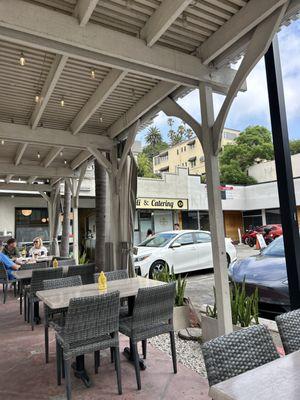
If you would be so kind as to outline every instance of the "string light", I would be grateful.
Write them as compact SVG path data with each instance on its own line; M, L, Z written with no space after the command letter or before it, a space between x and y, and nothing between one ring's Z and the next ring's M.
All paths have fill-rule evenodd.
M4 146L5 142L2 138L1 143L2 146L3 144Z
M64 160L64 164L66 165L67 164L67 160Z
M94 68L93 67L90 71L90 73L91 79L95 79L96 75L96 72Z
M60 157L64 156L63 155L63 151L60 151Z
M37 157L39 160L41 156L39 152L37 153Z
M26 62L26 60L23 52L21 52L19 62L21 66L24 66Z
M101 124L103 122L103 118L102 114L99 114L99 120Z
M40 97L38 93L35 95L35 101L37 104L40 100Z
M64 107L65 103L64 97L62 95L60 102L61 107Z

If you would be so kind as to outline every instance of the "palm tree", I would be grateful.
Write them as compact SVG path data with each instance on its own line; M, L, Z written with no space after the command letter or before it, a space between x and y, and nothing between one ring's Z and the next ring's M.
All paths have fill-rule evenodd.
M160 131L157 127L153 126L151 126L148 130L147 134L145 139L147 144L154 146L161 142L162 142L162 136Z
M60 249L60 255L64 257L70 256L69 255L69 244L70 222L71 200L71 191L70 184L69 186L65 180L64 189L64 197L63 216L62 233Z
M96 229L95 257L95 263L98 270L100 271L105 269L105 222L106 200L106 171L95 159L94 163L95 177L95 197Z
M192 129L191 128L187 128L185 134L186 138L189 139L190 139L195 135Z

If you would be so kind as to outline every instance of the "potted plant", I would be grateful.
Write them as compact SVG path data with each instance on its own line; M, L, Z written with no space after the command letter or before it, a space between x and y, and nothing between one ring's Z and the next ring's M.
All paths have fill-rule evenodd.
M234 282L230 288L231 309L232 315L233 330L238 330L251 325L252 324L258 324L258 300L259 302L258 287L249 297L246 293L245 284L245 278L241 286L235 283ZM218 336L217 312L216 303L215 299L214 306L206 306L206 315L201 316L202 340L205 342ZM214 289L214 297L216 300L215 287Z
M186 281L187 275L183 278L179 274L177 278L172 267L171 275L166 265L162 271L154 274L154 279L164 282L176 282L176 294L174 304L173 318L174 330L177 331L186 328L190 326L190 313L189 302L187 298L185 298Z

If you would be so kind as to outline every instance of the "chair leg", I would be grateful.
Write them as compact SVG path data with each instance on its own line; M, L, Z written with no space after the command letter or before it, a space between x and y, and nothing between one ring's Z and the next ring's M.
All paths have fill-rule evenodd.
M110 348L111 358L111 363L115 362L114 361L114 352L113 348Z
M94 354L94 362L95 374L98 374L98 369L100 365L100 351L98 350L99 351L95 351Z
M61 357L61 347L57 340L56 341L56 360L57 378L57 385L61 385L61 364L62 366Z
M30 308L30 315L31 329L33 332L34 328L34 302L33 300L29 298Z
M20 315L22 315L22 310L23 312L22 307L23 295L23 291L21 281L19 281L18 284L19 287L18 287L20 298Z
M7 294L7 284L5 283L3 283L3 304L7 303L6 302Z
M17 297L17 291L16 282L13 283L14 293L14 297Z
M27 306L28 306L27 301L27 296L25 291L24 293L24 299L23 297L24 305L24 320L25 322L28 321L27 315L28 311ZM21 291L20 297L20 301L22 304L22 293Z
M71 360L64 360L65 376L65 381L67 396L67 400L71 400L71 394L72 390L71 385Z
M114 353L115 367L117 377L118 393L120 396L122 393L122 387L121 376L120 359L119 347L115 347L114 349Z
M45 334L45 359L46 363L49 363L49 327L47 322L45 320L45 328L44 326Z
M146 359L147 351L147 339L143 340L142 341L142 348L143 358Z
M62 370L62 378L65 379L65 366L63 352L63 348L61 348L61 362L62 368L61 366Z
M175 374L177 373L177 359L176 355L175 338L174 331L171 331L170 334L171 349L173 365L173 369Z
M141 386L140 369L138 352L137 343L132 341L132 345L131 347L133 354L134 365L135 367L136 377L138 390L141 390Z

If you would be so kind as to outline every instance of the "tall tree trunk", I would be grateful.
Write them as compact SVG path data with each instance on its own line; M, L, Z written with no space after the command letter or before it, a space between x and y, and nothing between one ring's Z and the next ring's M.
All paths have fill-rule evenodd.
M64 197L63 216L62 233L60 249L60 255L63 257L68 257L69 255L69 242L70 226L70 222L71 200L71 189L69 184L65 181L64 188Z
M95 202L96 224L96 233L95 256L95 262L96 266L99 271L105 270L105 224L106 202L106 172L104 168L95 160L94 164L95 176Z

